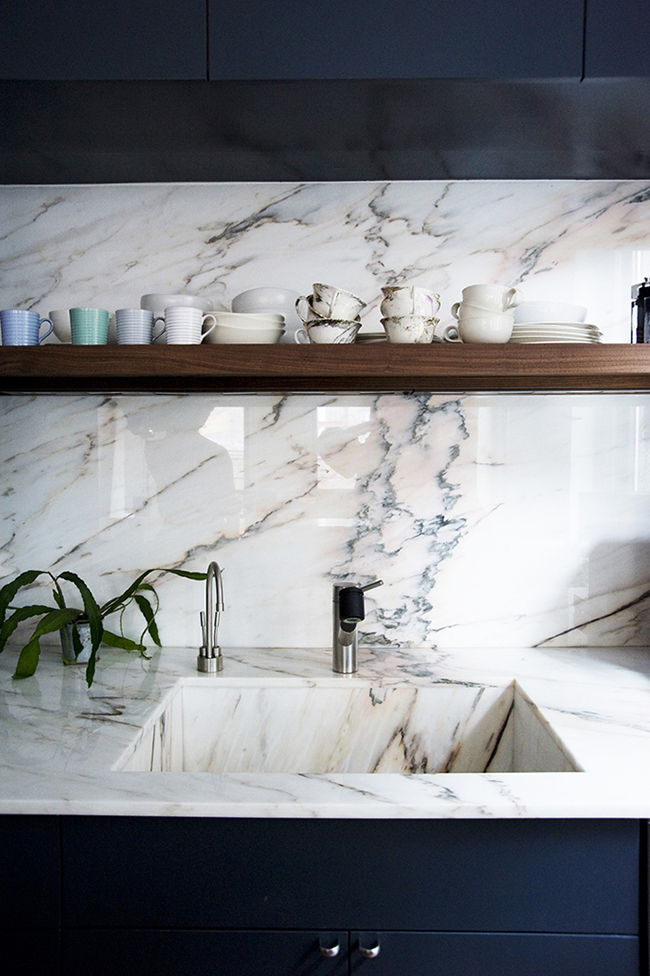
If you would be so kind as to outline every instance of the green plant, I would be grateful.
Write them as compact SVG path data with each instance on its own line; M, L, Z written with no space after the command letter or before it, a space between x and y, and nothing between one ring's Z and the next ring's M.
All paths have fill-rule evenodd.
M131 651L138 651L143 657L147 657L147 649L143 642L148 633L157 647L161 646L155 618L159 607L159 598L152 584L145 582L147 576L155 572L163 572L194 580L206 580L206 574L172 569L150 569L139 575L124 592L103 604L98 604L88 585L75 573L67 571L55 576L46 570L31 570L20 574L0 589L0 653L4 650L6 643L20 623L34 617L41 618L26 644L22 647L13 677L24 678L33 675L38 665L41 650L40 639L47 634L59 631L67 624L71 625L75 658L83 647L77 626L84 622L90 626L91 650L86 669L86 680L89 688L93 682L97 651L101 643ZM34 583L39 576L50 576L55 606L35 604L14 608L13 602L19 590ZM137 607L146 622L138 642L126 637L122 629L124 613L132 603ZM61 580L76 588L82 607L67 606ZM119 633L106 630L103 622L106 617L116 613L120 614Z

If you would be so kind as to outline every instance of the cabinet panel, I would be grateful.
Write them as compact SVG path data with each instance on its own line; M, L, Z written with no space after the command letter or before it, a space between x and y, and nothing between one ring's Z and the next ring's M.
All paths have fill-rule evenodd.
M639 824L635 821L358 821L159 818L74 818L63 820L64 918L87 918L98 927L185 927L345 929L389 929L513 931L638 934ZM101 879L101 885L88 884L89 871Z
M534 0L465 0L461 5L454 0L379 0L351 3L347 0L288 0L281 4L270 4L265 0L249 0L244 18L238 6L210 0L210 80L413 78L580 78L582 71L583 0L548 0L543 5Z
M0 34L2 38L0 57L0 79L67 80L206 79L207 26L204 0L107 0L98 5L84 0L31 0L28 5L0 0Z
M650 75L650 47L647 42L650 8L649 0L616 0L615 4L610 0L588 0L585 41L585 78L646 77Z
M470 973L482 976L610 976L639 976L639 940L633 937L517 934L379 932L380 951L376 958L366 961L358 951L356 934L352 935L351 970L354 974L363 966L363 973L369 976L433 976L438 973L447 976L466 976Z
M252 930L241 932L217 931L139 931L71 930L66 933L64 941L63 970L66 976L116 976L201 976L323 976L348 976L348 933L340 933L340 952L333 958L325 958L318 949L319 933L290 931L278 932L263 932Z
M57 817L2 815L0 821L0 926L14 931L27 930L32 933L34 929L56 929L60 925L59 824Z

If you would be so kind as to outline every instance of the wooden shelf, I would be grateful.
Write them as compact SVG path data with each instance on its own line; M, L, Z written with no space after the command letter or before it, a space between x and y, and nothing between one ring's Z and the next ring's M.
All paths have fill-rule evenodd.
M367 345L321 346L276 345L124 346L91 346L47 345L39 347L0 347L0 393L54 392L59 393L96 393L349 392L596 391L650 391L650 346L605 344L475 345L440 344L424 345L371 344Z

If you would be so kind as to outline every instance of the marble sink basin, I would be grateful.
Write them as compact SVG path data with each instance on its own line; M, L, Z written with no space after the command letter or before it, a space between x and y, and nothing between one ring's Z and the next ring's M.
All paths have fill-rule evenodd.
M382 686L358 679L220 678L181 680L163 706L114 768L124 771L182 772L223 774L272 773L313 775L374 773L423 774L450 772L544 772L575 771L579 768L541 713L515 682L503 687L457 683Z

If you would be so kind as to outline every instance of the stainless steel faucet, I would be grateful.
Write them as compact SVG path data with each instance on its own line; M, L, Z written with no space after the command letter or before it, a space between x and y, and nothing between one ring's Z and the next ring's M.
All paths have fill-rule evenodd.
M206 582L206 609L200 615L202 634L202 642L197 659L197 669L202 672L213 673L223 670L223 657L217 641L218 630L221 613L224 609L222 579L220 567L216 562L212 561L208 566Z
M365 615L364 598L365 592L383 584L383 580L377 580L362 587L346 584L334 584L333 589L333 657L332 668L334 672L345 674L355 673L358 669L358 641L357 624L363 620Z

